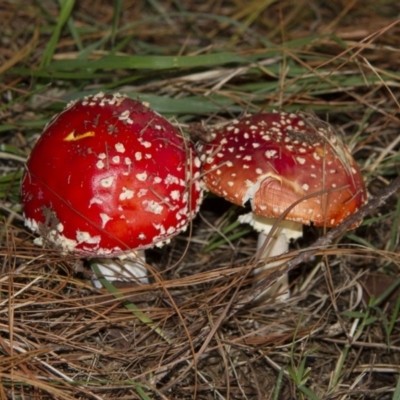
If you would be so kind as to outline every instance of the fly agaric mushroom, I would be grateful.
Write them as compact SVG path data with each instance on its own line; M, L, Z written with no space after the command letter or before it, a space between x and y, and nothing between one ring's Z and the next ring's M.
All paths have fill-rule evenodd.
M118 257L128 260L122 262L126 277L138 276L147 281L146 272L143 262L135 261L136 252L155 246L161 246L172 237L185 229L198 210L202 197L202 191L199 179L200 162L191 143L166 120L146 105L120 94L107 95L100 93L72 102L49 122L33 149L26 166L21 188L25 224L40 235L46 242L67 253L74 253L87 258L103 258ZM118 264L105 260L102 274L116 275L110 279L119 279Z
M289 241L302 236L302 224L312 224L316 226L331 227L335 226L359 209L366 202L366 191L363 179L358 166L347 148L336 134L331 126L313 116L305 114L290 114L282 112L256 114L237 120L211 132L211 141L198 145L198 151L203 165L205 185L207 189L235 204L243 206L250 201L252 212L241 217L239 221L250 223L259 232L258 249L263 257L272 257L288 251ZM282 294L281 299L288 298L288 277L284 275L268 293L273 294L279 290ZM264 244L266 238L275 223L276 227L269 242ZM256 269L256 273L275 266L277 264L267 264L263 267ZM283 218L281 222L277 223L277 218Z

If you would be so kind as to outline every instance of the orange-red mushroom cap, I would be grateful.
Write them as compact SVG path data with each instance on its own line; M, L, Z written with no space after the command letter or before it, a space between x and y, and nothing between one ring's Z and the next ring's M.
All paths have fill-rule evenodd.
M206 189L242 207L249 200L254 214L272 218L277 218L295 203L299 201L287 214L285 218L299 223L330 227L335 226L359 209L366 201L367 196L364 182L359 167L344 144L329 125L313 116L280 112L278 113L262 113L244 117L213 131L211 142L197 146L202 162Z
M198 210L202 196L200 181L200 162L191 143L166 120L146 105L120 94L108 95L101 93L71 103L51 120L35 145L27 163L21 189L26 224L32 229L64 251L73 251L89 256L112 256L161 244L187 227L188 223Z

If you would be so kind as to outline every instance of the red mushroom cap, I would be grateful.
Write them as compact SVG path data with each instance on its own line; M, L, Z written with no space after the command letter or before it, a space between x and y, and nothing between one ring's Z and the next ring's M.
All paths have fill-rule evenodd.
M120 94L108 95L100 93L71 103L50 121L34 147L27 164L21 187L26 225L64 251L74 251L89 256L113 256L132 250L144 249L161 243L183 230L198 210L203 195L199 179L200 162L191 143L166 120L143 104Z
M198 150L203 162L205 184L207 189L235 204L243 205L250 199L253 212L258 215L277 218L297 201L302 200L288 212L286 219L306 224L331 227L336 225L356 211L366 200L366 191L363 179L358 166L347 148L329 125L312 115L282 113L263 113L245 117L212 132L213 139L208 143L199 145Z

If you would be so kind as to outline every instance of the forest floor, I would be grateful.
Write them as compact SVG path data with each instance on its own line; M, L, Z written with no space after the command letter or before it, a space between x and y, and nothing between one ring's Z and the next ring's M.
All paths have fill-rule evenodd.
M395 186L390 193L384 192L400 171L400 49L400 6L394 1L282 1L236 0L196 1L174 0L61 1L7 0L0 3L0 180L0 399L342 399L400 399L400 267L399 248L400 197ZM352 230L338 229L329 238L322 228L305 226L303 238L293 243L285 261L290 260L290 298L254 300L255 279L250 272L256 263L257 234L236 219L247 210L208 194L190 229L163 247L146 251L146 257L157 278L144 285L118 284L95 290L88 265L78 268L77 257L32 244L35 235L24 226L19 186L24 166L37 137L54 114L60 111L70 100L100 91L123 93L147 103L186 132L192 122L208 126L223 123L247 113L276 110L312 112L333 125L351 151L364 176L370 201L382 200L363 210L361 226ZM282 269L261 283L266 286L283 273Z

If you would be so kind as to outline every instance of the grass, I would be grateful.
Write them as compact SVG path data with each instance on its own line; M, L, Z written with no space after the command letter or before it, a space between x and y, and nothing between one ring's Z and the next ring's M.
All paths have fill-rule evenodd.
M400 399L399 338L399 231L400 199L395 193L377 210L372 210L359 228L340 237L331 246L317 249L315 257L291 271L292 296L287 302L245 303L250 290L256 237L247 226L236 223L237 216L244 211L209 195L189 234L183 234L161 249L148 251L149 262L158 271L159 279L143 286L124 285L98 290L90 286L90 272L80 261L33 245L33 236L24 226L18 188L26 159L43 126L70 100L101 91L119 91L146 102L187 132L190 123L218 124L249 112L277 109L311 111L335 125L363 171L371 198L378 195L399 173L399 109L400 79L397 44L399 32L398 8L393 1L338 2L242 1L197 2L152 0L100 2L56 0L36 1L4 1L0 7L0 17L4 22L0 50L0 252L2 272L0 282L0 399L14 398L51 399L104 399L108 398L167 399ZM308 248L323 232L306 226L304 238L292 246L293 256Z

